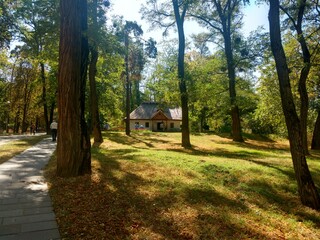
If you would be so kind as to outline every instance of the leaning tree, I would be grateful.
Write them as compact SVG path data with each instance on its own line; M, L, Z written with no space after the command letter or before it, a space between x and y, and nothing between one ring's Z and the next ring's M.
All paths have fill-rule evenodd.
M291 88L289 70L285 53L282 43L280 24L280 7L279 0L270 0L269 21L271 48L275 60L279 83L282 107L284 114L288 132L291 153L295 175L298 185L298 190L302 204L310 207L314 209L320 209L320 198L314 183L307 164L306 157L306 153L303 147L303 137L301 124L296 109Z

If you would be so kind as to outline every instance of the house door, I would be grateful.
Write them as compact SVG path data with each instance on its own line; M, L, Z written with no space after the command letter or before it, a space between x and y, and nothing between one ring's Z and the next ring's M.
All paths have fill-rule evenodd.
M157 122L157 131L163 131L164 126L163 122Z

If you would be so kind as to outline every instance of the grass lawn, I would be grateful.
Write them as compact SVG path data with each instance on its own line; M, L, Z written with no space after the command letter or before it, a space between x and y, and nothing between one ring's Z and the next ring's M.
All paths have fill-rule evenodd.
M1 151L0 152L0 164L4 163L5 162L15 156L19 154L25 150L31 147L46 137L49 137L45 135L33 136L30 135L30 137L26 137L20 140L13 140L0 146Z
M201 134L191 136L192 149L186 150L180 147L180 133L159 133L137 132L130 137L118 132L106 132L104 136L104 144L92 147L92 175L66 179L55 177L55 159L53 158L47 168L46 176L48 180L62 239L198 239L320 239L320 213L301 205L297 193L297 188L287 142L247 138L245 143L236 143L224 136ZM312 156L307 159L314 179L318 187L320 183L320 152L312 152Z

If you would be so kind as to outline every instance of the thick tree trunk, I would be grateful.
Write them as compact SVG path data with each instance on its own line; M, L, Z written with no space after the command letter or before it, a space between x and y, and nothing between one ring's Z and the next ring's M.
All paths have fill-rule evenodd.
M86 87L88 67L89 48L87 32L88 32L87 14L88 10L87 9L87 0L80 0L81 15L80 17L81 21L81 71L80 98L80 102L81 136L82 136L81 141L82 150L80 156L83 161L81 167L81 174L91 173L91 147L90 136L88 130L87 124L85 120L85 111Z
M179 43L178 58L178 74L180 94L181 101L182 115L182 147L187 148L191 147L190 139L189 120L188 99L188 95L186 83L185 78L184 61L185 51L185 46L184 23L184 19L186 11L186 5L180 15L178 1L176 0L172 0L178 32Z
M228 70L229 86L229 92L231 108L232 129L232 133L233 141L242 142L244 141L242 137L241 128L240 117L239 108L236 102L236 79L235 68L232 49L230 26L231 23L227 23L226 20L222 21L223 25L224 35L225 52L227 63Z
M239 142L243 142L244 140L242 136L241 126L240 119L239 107L235 104L231 106L231 110L232 124L232 135L233 141Z
M311 145L311 149L316 150L320 150L320 111L318 111L318 115L316 120L314 128L312 141Z
M84 118L85 82L87 69L88 47L86 36L87 24L87 4L86 0L60 0L60 15L61 19L60 28L59 70L59 95L58 108L59 118L58 133L57 156L57 175L64 177L68 177L82 175L91 172L91 165L90 140Z
M271 47L273 55L275 59L277 72L279 81L282 107L285 117L289 137L290 147L296 179L298 184L298 190L302 204L310 207L314 209L320 209L320 199L318 193L311 176L306 160L301 131L301 126L294 103L290 84L289 71L284 50L282 44L280 28L279 5L279 0L270 0L269 21Z
M48 117L48 110L47 99L46 86L45 69L44 63L40 63L41 73L42 91L42 96L43 112L44 110L43 114L45 122L46 132L48 134L50 134L50 125Z
M131 91L130 87L129 70L129 38L128 34L129 34L126 30L125 32L125 52L126 50L125 57L125 65L126 77L125 81L126 99L126 122L125 120L126 126L126 135L129 136L130 136L130 95Z
M304 151L307 156L309 154L308 145L307 126L308 112L309 103L308 102L308 96L306 86L306 81L308 73L303 73L305 72L309 72L310 67L306 67L302 70L299 82L299 86L300 104L300 115L301 131L303 147ZM308 70L305 68L309 68Z
M299 87L298 87L300 98L301 105L300 106L300 116L303 146L306 154L309 154L307 136L307 126L308 112L309 102L307 90L306 85L307 79L310 71L311 65L311 55L308 48L302 29L302 24L304 12L306 5L306 0L299 1L298 19L296 24L297 38L300 44L302 51L304 64L300 74L299 83Z
M97 67L96 67L98 59L98 50L96 42L96 36L91 36L92 40L91 53L91 59L89 67L89 71L90 93L90 102L91 110L92 126L92 130L94 141L94 143L101 143L103 142L103 138L101 133L101 129L98 102L96 86L96 79L95 79L97 71ZM92 25L93 31L96 35L98 31L97 16L97 9L98 7L97 0L94 0L92 4L92 9L93 13L92 20Z
M54 110L56 106L55 102L52 102L50 108L50 112L49 116L50 115L49 120L50 124L53 120L54 116Z
M98 101L96 87L96 83L95 76L97 71L96 69L96 65L98 58L98 52L94 46L92 47L91 48L91 59L89 67L89 72L90 92L90 104L91 108L92 126L92 131L95 143L101 143L103 142L102 133L101 135L100 119L99 114Z

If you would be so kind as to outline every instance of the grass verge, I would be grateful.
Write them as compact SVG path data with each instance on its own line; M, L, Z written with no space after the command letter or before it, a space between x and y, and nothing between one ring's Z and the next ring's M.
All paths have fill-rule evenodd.
M15 156L19 154L25 150L31 147L46 137L48 137L45 135L38 135L40 136L36 136L24 137L23 139L19 140L14 140L4 144L0 146L1 149L0 154L0 164L4 163L5 162Z
M287 142L247 138L245 143L235 143L223 136L201 134L190 136L194 148L186 150L180 147L180 133L133 133L131 137L115 132L109 132L104 135L104 144L92 147L92 174L75 178L63 179L55 176L55 158L52 159L46 170L46 176L50 184L50 191L62 239L218 239L320 239L320 212L302 206L297 195L297 189ZM320 182L320 165L318 152L314 152L308 162L316 184Z

